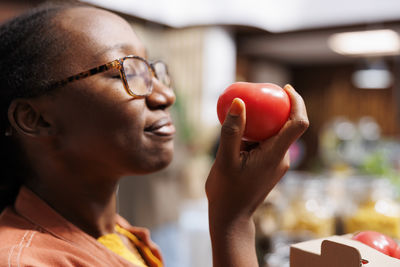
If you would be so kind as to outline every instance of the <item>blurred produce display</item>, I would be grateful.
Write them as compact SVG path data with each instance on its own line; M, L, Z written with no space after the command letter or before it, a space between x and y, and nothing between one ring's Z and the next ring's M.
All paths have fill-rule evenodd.
M400 206L398 201L396 201L395 192L392 185L389 180L385 179L361 178L361 181L355 181L351 180L353 184L349 184L349 188L352 188L350 203L355 206L348 214L344 215L344 223L345 231L349 233L366 230L370 230L377 231L395 238L400 239Z
M319 140L320 156L325 168L319 173L289 171L278 185L265 201L264 205L257 211L255 218L257 229L257 243L260 266L269 267L282 267L289 266L289 250L290 244L312 239L369 230L375 231L388 235L396 240L400 240L400 203L399 199L400 185L399 167L400 159L400 144L395 140L386 140L380 136L380 126L370 117L364 117L355 123L341 116L326 124L321 133Z
M319 179L307 179L301 180L290 176L283 185L282 190L288 201L286 208L282 211L281 226L282 230L292 235L296 235L298 234L304 236L320 237L332 235L335 231L334 207L332 202L327 193L327 189L324 185L324 181Z

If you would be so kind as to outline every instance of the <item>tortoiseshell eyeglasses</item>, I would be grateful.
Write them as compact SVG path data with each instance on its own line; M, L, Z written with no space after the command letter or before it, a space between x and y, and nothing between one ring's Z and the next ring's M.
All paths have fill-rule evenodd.
M145 59L141 57L133 55L128 55L128 56L118 59L97 67L77 74L55 83L52 87L59 87L71 82L83 79L91 76L100 73L113 69L119 70L119 76L121 79L125 89L128 94L135 97L145 97L151 94L153 87L152 77L154 77L166 86L171 87L171 81L166 64L161 61L149 62Z

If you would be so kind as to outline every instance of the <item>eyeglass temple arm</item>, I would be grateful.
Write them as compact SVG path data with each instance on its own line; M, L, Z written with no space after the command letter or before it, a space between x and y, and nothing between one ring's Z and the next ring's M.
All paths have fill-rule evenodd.
M121 64L117 59L113 61L105 64L91 69L87 71L85 71L73 76L71 76L52 85L53 88L63 86L71 82L83 79L99 73L101 73L111 69L120 69Z

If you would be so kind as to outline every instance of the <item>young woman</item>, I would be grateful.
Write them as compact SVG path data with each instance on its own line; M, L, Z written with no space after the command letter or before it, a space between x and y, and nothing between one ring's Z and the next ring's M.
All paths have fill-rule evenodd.
M164 62L147 62L145 49L127 22L113 13L90 7L69 5L40 7L5 24L0 29L0 123L1 139L0 218L0 266L162 266L162 258L156 246L152 243L146 230L134 227L116 214L116 187L121 176L154 173L168 165L173 157L173 138L175 130L168 110L175 100L175 94L169 86L169 79ZM252 214L289 167L287 149L309 126L303 101L291 86L285 86L293 104L290 118L279 133L250 150L242 149L241 137L245 123L245 107L241 99L235 99L222 128L220 147L206 184L206 191L209 202L209 217L214 266L257 266Z

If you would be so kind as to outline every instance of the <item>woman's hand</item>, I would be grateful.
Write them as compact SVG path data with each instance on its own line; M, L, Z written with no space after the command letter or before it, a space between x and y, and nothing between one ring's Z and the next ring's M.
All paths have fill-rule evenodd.
M214 266L257 266L254 244L254 227L252 216L255 210L263 201L268 194L289 168L289 161L288 150L291 144L304 133L309 124L305 106L301 96L289 84L284 88L289 95L291 102L291 112L289 118L277 135L261 142L257 145L247 146L241 141L245 126L245 106L242 100L234 99L229 112L222 126L220 144L215 161L206 183L206 191L209 203L209 210L210 232L213 248L213 256Z

